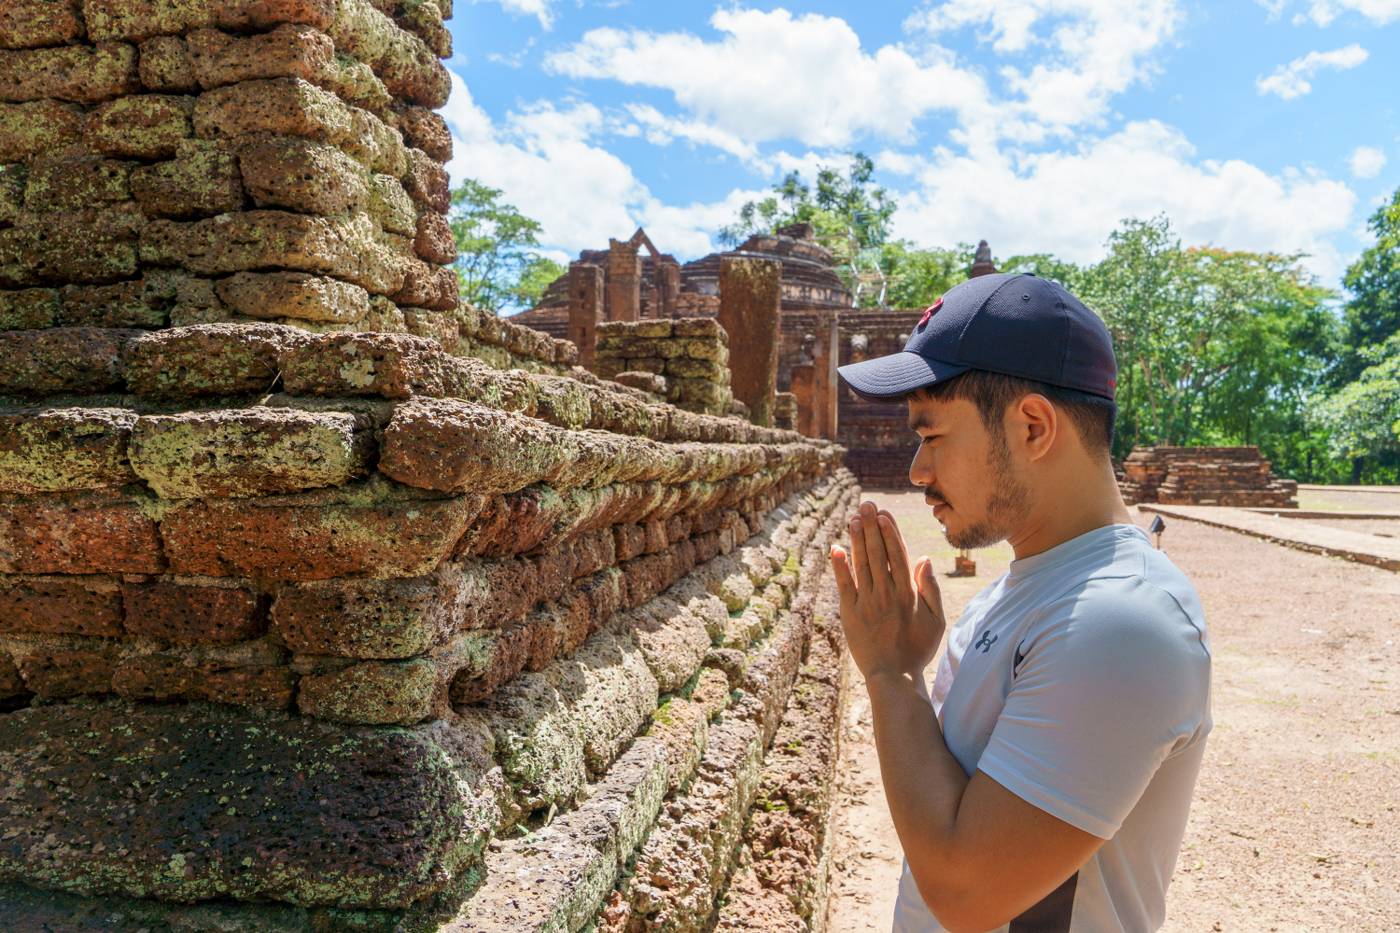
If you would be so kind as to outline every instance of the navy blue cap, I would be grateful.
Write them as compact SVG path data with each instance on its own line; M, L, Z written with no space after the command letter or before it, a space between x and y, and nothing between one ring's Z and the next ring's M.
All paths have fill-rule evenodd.
M976 368L1114 399L1117 369L1110 336L1102 320L1060 284L1029 274L998 273L975 277L955 286L926 311L900 352L839 367L838 373L857 394L872 400L894 399Z

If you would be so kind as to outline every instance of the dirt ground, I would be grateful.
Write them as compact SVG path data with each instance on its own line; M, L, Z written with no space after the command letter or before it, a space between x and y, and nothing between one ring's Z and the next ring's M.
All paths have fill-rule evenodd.
M1387 931L1400 929L1400 574L1279 547L1236 533L1178 520L1164 534L1164 548L1195 583L1205 604L1213 651L1213 715L1215 723L1168 901L1167 931ZM866 700L857 674L846 718L828 927L832 932L887 931L902 858L885 808ZM899 517L913 554L929 553L940 571L952 568L952 554L917 492L870 496ZM1004 546L975 553L980 574L974 580L940 578L950 619L977 591L1005 570L1011 552Z
M1299 509L1308 510L1362 511L1381 512L1400 512L1400 487L1323 487L1309 486L1298 490Z
M1326 518L1305 520L1315 523L1338 529L1395 538L1400 538L1400 516L1395 519L1342 519Z

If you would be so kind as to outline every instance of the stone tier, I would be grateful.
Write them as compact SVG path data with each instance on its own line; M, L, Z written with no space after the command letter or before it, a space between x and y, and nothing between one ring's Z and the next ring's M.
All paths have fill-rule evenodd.
M727 414L733 406L727 334L714 318L668 319L631 322L606 322L598 324L595 369L599 376L610 379L623 373L650 373L664 378L662 389L667 400L683 409L715 415Z
M335 726L310 719L197 704L157 706L90 700L36 707L0 717L0 757L9 758L4 773L41 778L6 784L0 798L14 815L0 861L0 918L7 927L139 929L150 925L235 930L409 929L578 930L594 920L630 855L644 845L665 847L672 831L653 827L664 800L714 822L719 846L733 855L763 752L777 730L814 617L813 596L825 566L825 548L856 504L850 474L840 474L770 514L745 546L698 566L688 577L593 630L573 652L511 679L483 702L459 702L430 724L393 729ZM731 788L721 805L702 805L708 785ZM94 755L105 760L97 783L73 780L92 773ZM720 872L711 885L710 904L724 883ZM516 838L515 826L532 826L536 832ZM244 904L254 898L285 903Z
M1273 476L1269 461L1263 458L1257 447L1136 447L1123 464L1123 477L1120 484L1126 502L1158 502L1167 504L1286 508L1297 508L1297 482Z

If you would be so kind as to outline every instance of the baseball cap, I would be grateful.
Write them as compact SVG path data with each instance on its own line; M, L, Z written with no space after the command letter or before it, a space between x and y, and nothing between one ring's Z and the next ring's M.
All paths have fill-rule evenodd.
M1110 335L1102 320L1060 284L1026 273L997 273L975 277L957 285L926 310L900 352L839 367L838 373L857 394L872 400L892 399L973 370L984 370L1114 399L1117 369Z

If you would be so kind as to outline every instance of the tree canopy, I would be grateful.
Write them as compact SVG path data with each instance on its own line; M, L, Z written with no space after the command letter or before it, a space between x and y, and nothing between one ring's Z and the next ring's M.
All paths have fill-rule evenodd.
M492 313L534 306L550 282L565 272L564 267L538 253L541 225L504 201L502 191L468 178L451 193L449 220L459 255L455 265L462 298L470 304Z

